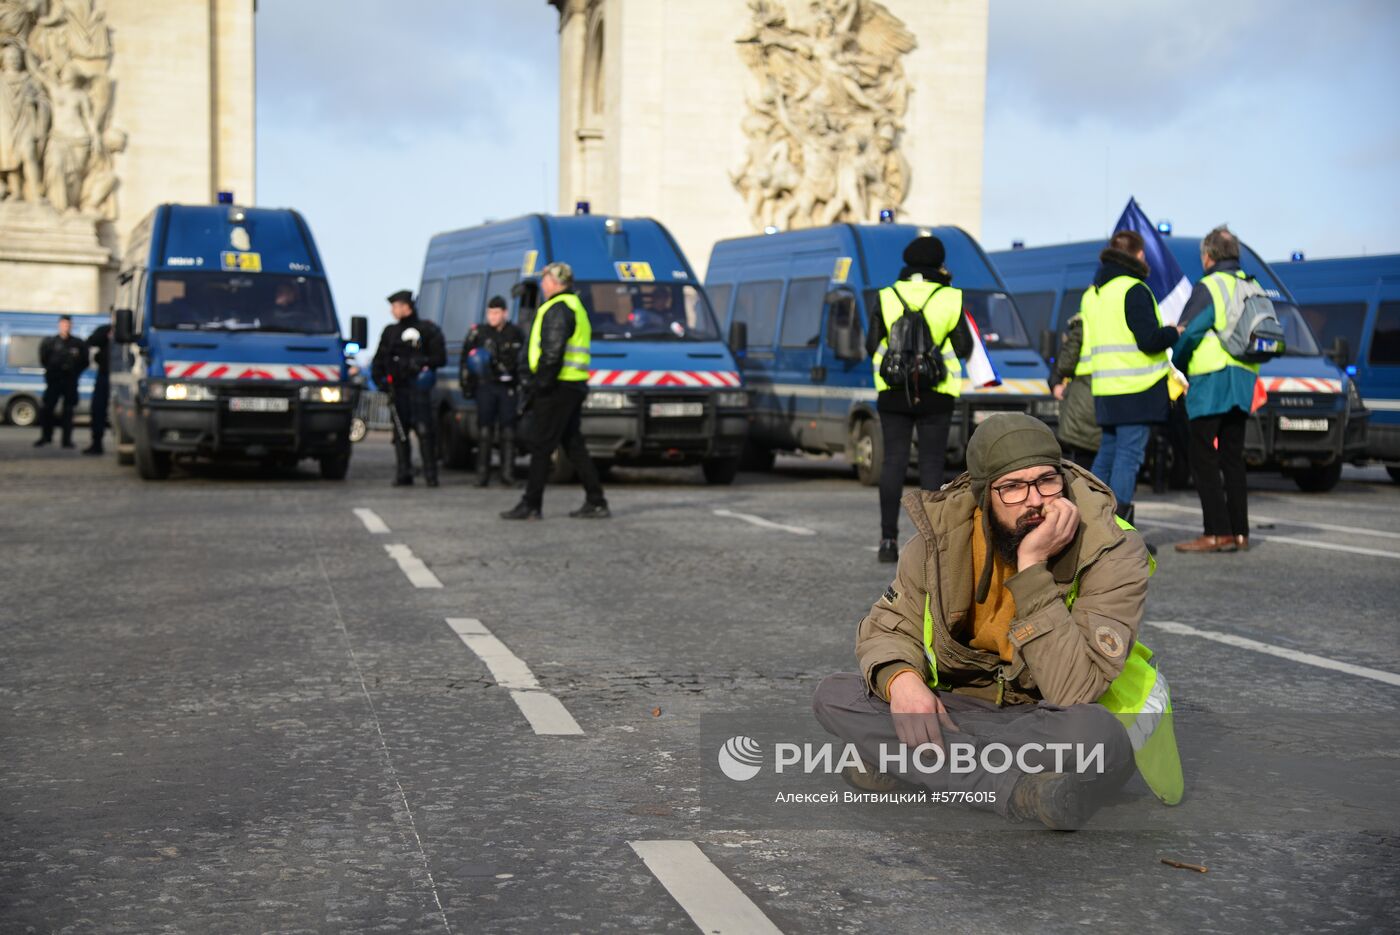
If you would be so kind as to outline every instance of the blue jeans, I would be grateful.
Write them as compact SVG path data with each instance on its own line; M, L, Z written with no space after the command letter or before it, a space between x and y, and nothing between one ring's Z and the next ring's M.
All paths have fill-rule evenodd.
M1137 475L1144 460L1150 433L1150 426L1143 424L1125 424L1103 427L1101 444L1090 471L1110 486L1120 507L1132 504Z

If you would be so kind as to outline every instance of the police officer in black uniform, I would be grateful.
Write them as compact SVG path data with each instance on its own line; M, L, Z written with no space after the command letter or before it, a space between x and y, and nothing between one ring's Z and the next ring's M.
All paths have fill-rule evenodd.
M489 486L492 451L498 440L501 448L501 480L507 487L513 484L517 390L524 336L518 327L507 320L508 304L502 296L493 296L487 303L486 322L473 327L463 345L460 377L463 391L476 399L478 421L478 487Z
M33 445L39 448L51 443L53 434L55 409L59 401L64 402L61 426L63 448L72 448L73 415L79 399L79 377L88 364L88 351L86 343L71 333L72 321L68 315L59 317L58 334L46 337L40 344L39 357L45 372L45 390L42 398L41 421L41 436Z
M372 364L372 376L376 385L386 390L391 398L397 468L394 486L407 486L413 483L412 459L409 431L417 432L425 482L430 487L438 487L436 429L431 406L431 392L436 379L436 369L446 364L445 344L441 328L417 316L412 293L405 289L389 295L391 313L397 322L384 328Z
M97 369L93 391L90 402L91 444L81 452L85 455L100 455L104 454L103 439L107 427L110 392L110 325L104 324L95 329L85 342L93 352L92 357Z

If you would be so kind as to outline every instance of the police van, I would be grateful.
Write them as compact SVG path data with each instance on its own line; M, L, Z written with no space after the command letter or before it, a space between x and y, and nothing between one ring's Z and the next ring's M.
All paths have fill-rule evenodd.
M1253 414L1246 426L1245 456L1250 468L1283 470L1303 491L1328 491L1338 483L1344 462L1358 458L1365 447L1368 415L1352 381L1320 350L1314 335L1287 290L1271 268L1245 244L1241 243L1241 269L1256 278L1271 298L1285 332L1286 354L1260 366L1260 378L1268 394L1268 402ZM1079 309L1082 296L1092 283L1104 244L1099 240L997 252L991 255L1031 326L1040 336L1040 345L1048 360L1054 354L1055 336ZM1166 235L1163 239L1185 275L1193 284L1203 276L1199 238ZM1187 483L1185 407L1173 407L1172 445L1173 479L1180 484Z
M1371 415L1365 455L1386 462L1391 477L1400 482L1400 254L1279 263L1273 267L1297 300L1301 313L1333 358L1353 379Z
M238 207L228 193L220 193L218 205L159 205L135 227L119 271L111 350L112 411L120 464L134 464L143 479L167 478L174 457L246 457L282 465L315 458L324 479L343 479L349 467L354 388L347 379L346 353L326 276L308 226L296 210ZM365 345L367 320L351 318L351 346Z
M1012 298L978 243L960 228L881 223L836 225L723 240L713 247L705 285L727 329L754 403L746 460L755 469L771 468L776 451L847 455L862 484L877 485L884 454L871 364L865 349L864 329L879 307L878 290L897 282L904 248L916 237L932 234L943 242L953 286L962 289L965 309L973 319L1001 382L994 386L973 386L964 374L962 393L953 415L948 442L948 465L963 464L966 440L975 426L997 411L1028 412L1053 423L1059 404L1049 395L1048 370L1033 346Z
M0 312L0 420L15 426L24 427L36 424L39 420L45 386L44 368L39 358L39 349L44 338L57 334L59 314L16 311ZM72 314L72 335L85 339L99 326L109 321L106 315ZM79 403L74 413L80 415L88 414L95 374L95 364L90 363L79 379Z
M486 302L496 294L508 298L511 316L528 338L541 297L538 276L547 263L558 261L571 265L577 293L589 315L592 331L591 372L580 424L590 453L601 470L617 465L701 465L707 482L727 485L735 478L746 429L749 401L732 354L724 342L704 290L668 229L653 219L594 216L583 202L574 216L533 215L435 235L428 246L418 298L418 314L442 327L449 352L434 395L444 460L451 467L471 467L477 442L476 405L461 390L458 378L462 345L471 328L482 321Z

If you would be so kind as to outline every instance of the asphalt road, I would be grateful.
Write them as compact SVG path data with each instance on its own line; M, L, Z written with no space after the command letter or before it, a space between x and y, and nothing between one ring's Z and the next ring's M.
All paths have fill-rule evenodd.
M608 932L780 931L784 932L1391 931L1400 908L1400 814L1396 810L1396 715L1400 705L1400 488L1378 469L1348 469L1337 491L1307 496L1276 476L1251 479L1256 548L1243 555L1180 556L1166 545L1196 533L1195 494L1140 495L1139 524L1161 551L1143 635L1169 672L1186 762L1188 799L1174 811L1131 789L1088 830L1058 834L945 807L787 807L717 774L715 738L762 718L802 739L824 739L810 716L810 694L825 674L853 667L854 624L887 585L891 568L875 563L876 501L839 463L782 459L776 471L713 489L694 471L617 472L609 485L612 521L570 521L578 487L549 490L542 524L497 521L517 495L448 471L442 489L391 489L392 457L381 436L358 446L347 482L241 466L200 466L148 484L114 461L31 447L32 433L0 428L0 582L0 932ZM794 778L793 790L844 789L834 776ZM1205 866L1206 874L1164 866L1162 857Z

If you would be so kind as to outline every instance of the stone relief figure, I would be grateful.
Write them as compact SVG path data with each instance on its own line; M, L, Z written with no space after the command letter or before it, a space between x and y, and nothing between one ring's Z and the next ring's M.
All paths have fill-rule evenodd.
M909 166L899 150L909 90L901 58L916 46L914 36L877 0L808 0L803 17L795 0L748 0L751 17L748 28L737 40L740 56L749 69L748 114L741 124L748 142L744 163L730 176L757 227L799 228L842 220L874 220L884 207L897 211L909 192Z
M0 182L0 200L46 201L57 211L114 219L116 215L115 192L119 184L112 155L125 149L126 134L110 126L115 87L110 75L113 52L110 29L97 0L0 0Z

